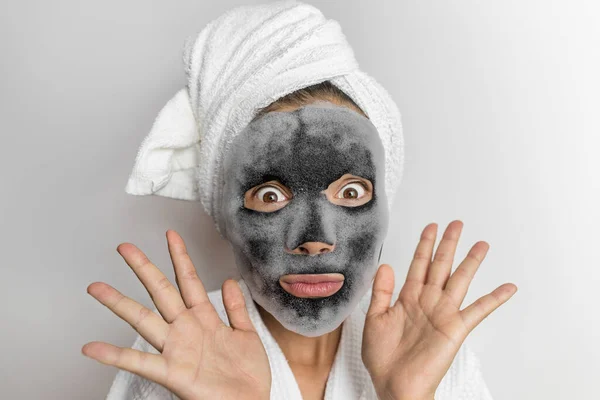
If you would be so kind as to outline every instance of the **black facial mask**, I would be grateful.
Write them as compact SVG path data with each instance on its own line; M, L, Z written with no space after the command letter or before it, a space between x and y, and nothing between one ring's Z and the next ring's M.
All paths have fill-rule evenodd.
M369 119L348 108L325 102L311 104L290 112L270 112L249 124L234 140L224 160L225 177L220 228L232 245L239 270L255 301L278 320L287 329L306 336L318 336L333 331L345 320L371 285L377 267L388 225L388 206L384 185L385 163L383 146L376 129ZM332 274L343 274L343 286L333 294L323 297L298 297L283 289L280 278L289 274ZM245 206L247 191L267 182L276 182L288 189L290 195L282 207L269 211L252 209ZM363 203L329 198L324 192L344 175L358 177L371 182L370 200ZM326 251L311 254L297 250L308 248L307 243L320 243ZM250 197L260 205L263 198Z

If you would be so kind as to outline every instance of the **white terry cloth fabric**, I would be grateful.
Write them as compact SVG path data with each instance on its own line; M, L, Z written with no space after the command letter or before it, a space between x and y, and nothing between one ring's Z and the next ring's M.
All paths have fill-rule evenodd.
M281 97L299 89L328 80L354 100L376 127L384 145L386 161L385 182L387 198L390 205L402 176L404 156L404 145L400 112L386 90L371 77L361 70L338 22L325 18L317 7L294 0L285 0L262 4L241 6L230 10L208 23L197 36L190 36L185 41L183 58L188 86L179 90L160 111L149 133L142 142L125 189L127 193L135 195L157 195L186 200L201 201L207 213L217 222L223 180L221 164L223 155L235 137L256 115L259 110Z
M339 347L327 382L324 400L378 400L369 375L362 362L361 353L362 334L367 310L370 302L371 290L363 298L351 315L344 321ZM464 342L435 393L435 400L493 400L491 395L483 378L480 361L472 350ZM244 295L249 315L261 339L267 353L272 374L271 400L302 400L300 389L282 351L266 327L252 299L246 284L241 278L239 282ZM171 400L179 398L161 385L126 371L119 370L106 398L108 400ZM223 322L230 326L222 300L222 294L220 289L208 293L209 298ZM132 347L138 350L159 354L160 353L138 334ZM154 312L160 315L155 307Z

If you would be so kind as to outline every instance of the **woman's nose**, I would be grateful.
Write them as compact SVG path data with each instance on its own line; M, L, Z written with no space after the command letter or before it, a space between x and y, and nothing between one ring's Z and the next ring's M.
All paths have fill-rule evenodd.
M296 254L315 255L328 253L334 250L335 244L329 244L321 242L305 242L294 249L290 251L286 249L287 253Z
M311 197L310 195L299 195L294 200L296 204L290 204L293 208L291 218L287 223L283 231L284 249L287 253L297 254L316 255L333 251L334 243L336 243L335 226L336 213L327 207L331 204L326 198Z

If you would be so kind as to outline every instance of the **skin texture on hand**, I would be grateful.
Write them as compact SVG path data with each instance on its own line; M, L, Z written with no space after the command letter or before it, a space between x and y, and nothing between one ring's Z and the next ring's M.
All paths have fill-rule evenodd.
M375 277L371 302L366 318L363 335L362 352L363 361L371 376L379 398L383 400L433 399L436 390L465 339L480 322L512 296L518 288L512 283L505 283L462 310L460 308L473 277L488 251L489 245L482 241L473 246L465 259L450 276L453 260L463 223L457 220L450 223L437 249L432 262L432 255L437 233L437 224L429 224L424 229L404 284L395 303L390 307L394 285L394 272L388 264L381 265Z
M271 371L264 347L248 315L243 294L237 282L233 280L225 281L222 288L224 305L231 327L224 324L211 303L188 254L182 238L174 230L168 230L166 236L180 294L159 269L149 261L145 254L134 245L127 243L119 245L117 250L145 286L162 317L124 295L106 283L96 282L88 286L88 293L128 323L161 354L153 354L129 348L123 348L102 342L90 342L83 346L81 353L104 364L113 366L136 374L162 385L184 400L215 398L224 399L270 399Z

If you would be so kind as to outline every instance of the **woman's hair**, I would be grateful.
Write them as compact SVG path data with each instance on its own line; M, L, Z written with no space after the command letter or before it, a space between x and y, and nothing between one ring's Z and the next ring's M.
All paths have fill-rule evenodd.
M351 98L329 81L325 81L320 83L303 88L283 96L267 106L259 110L254 119L258 119L263 115L272 111L284 111L296 109L308 104L312 103L317 100L323 100L328 101L337 105L349 107L367 118L369 118Z

